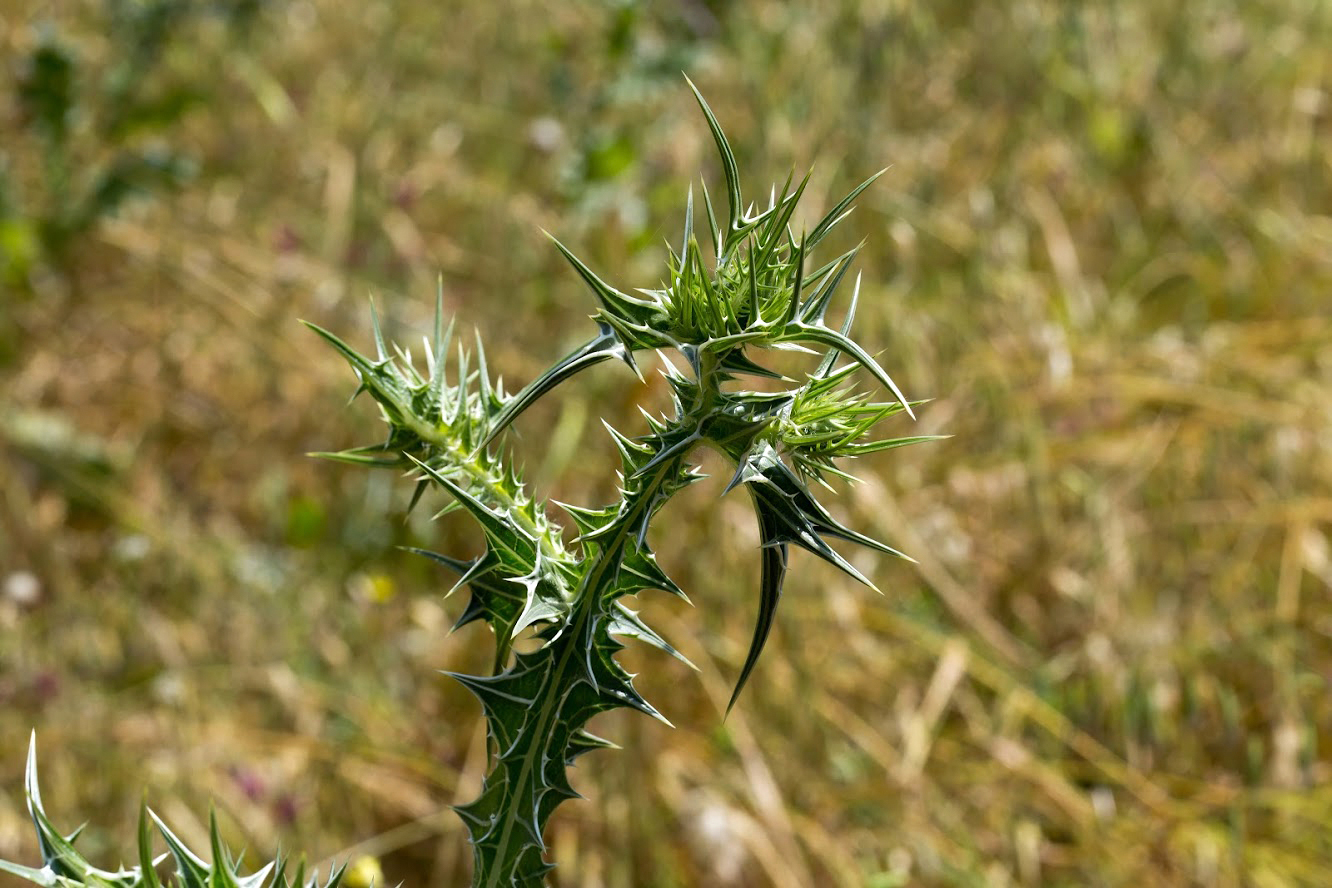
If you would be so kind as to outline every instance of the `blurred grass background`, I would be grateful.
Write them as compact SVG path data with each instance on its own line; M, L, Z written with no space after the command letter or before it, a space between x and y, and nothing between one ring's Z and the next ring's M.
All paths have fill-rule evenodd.
M464 524L402 518L411 485L304 457L379 437L370 404L341 409L353 379L295 320L303 317L365 344L369 293L405 344L425 331L438 275L448 310L486 339L492 365L514 389L590 332L591 299L539 231L546 227L619 286L656 286L692 178L718 175L707 131L679 72L691 74L728 128L751 194L814 163L808 214L889 163L840 236L868 241L859 332L911 396L935 398L910 431L956 437L863 461L868 481L835 502L849 522L915 555L918 567L855 556L887 594L883 599L798 555L773 641L735 712L720 717L751 633L758 566L747 508L705 487L670 507L654 537L662 560L699 606L645 600L648 619L702 668L697 675L653 651L623 655L676 730L628 716L598 726L626 749L582 760L577 784L590 800L561 808L550 835L560 886L1319 886L1332 884L1332 111L1332 5L1316 0L1091 4L938 2L538 2L15 0L0 17L0 634L0 857L36 861L20 783L28 730L38 729L47 809L103 864L127 856L142 797L198 848L211 799L234 847L380 857L388 883L465 885L470 856L449 805L472 797L485 766L477 705L435 669L485 669L490 643L479 630L445 636L460 603L439 598L449 581L393 547L407 542L467 554L479 545ZM640 389L622 368L578 380L521 422L516 444L536 493L576 503L604 500L611 449L597 417L634 430Z

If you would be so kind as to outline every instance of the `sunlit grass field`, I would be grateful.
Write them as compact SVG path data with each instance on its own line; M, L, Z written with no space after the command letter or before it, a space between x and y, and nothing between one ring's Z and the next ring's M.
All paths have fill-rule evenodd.
M853 554L882 597L797 554L772 640L736 709L722 718L752 632L758 585L757 534L744 502L719 499L725 476L687 493L663 515L653 546L696 607L662 596L639 603L699 672L649 649L624 652L640 688L677 727L625 715L593 726L625 749L580 759L577 802L561 807L549 836L557 886L636 888L679 886L1332 886L1332 45L1332 5L1315 0L1148 3L675 2L267 2L237 25L205 11L173 21L135 82L148 99L184 96L184 112L127 132L113 148L97 132L113 75L133 53L112 19L185 2L16 2L0 11L0 739L0 858L38 862L21 786L29 730L37 728L47 810L103 866L128 858L144 799L193 847L206 847L210 803L231 845L264 860L279 847L318 863L372 855L390 885L467 885L471 856L452 806L476 794L487 756L478 703L438 670L486 670L492 640L473 626L449 636L464 600L441 598L452 582L401 544L471 555L481 547L465 523L407 510L411 483L306 458L380 435L372 404L345 405L356 380L297 320L310 319L364 348L371 295L396 339L413 346L427 330L437 287L463 330L477 329L512 391L589 334L593 299L541 232L548 229L622 290L664 279L667 241L678 244L688 183L719 181L709 134L681 73L697 82L727 129L753 194L811 166L810 216L886 165L828 251L866 239L858 334L911 397L934 399L893 431L954 437L861 460L866 482L829 499L848 522L915 556L917 565ZM611 366L578 379L518 423L514 444L536 494L597 505L614 491L614 448L598 419L640 429L636 404L661 405L663 385ZM35 46L54 33L76 60L68 162L73 180L139 148L170 148L193 168L175 187L152 186L48 252L33 219L59 217L70 198L49 187L50 152L20 94Z

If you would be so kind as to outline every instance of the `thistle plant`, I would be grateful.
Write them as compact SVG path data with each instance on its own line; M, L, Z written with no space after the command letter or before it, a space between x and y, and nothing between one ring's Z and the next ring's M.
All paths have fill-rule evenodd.
M734 154L710 107L694 89L719 154L725 187L724 206L701 189L709 256L700 246L691 187L679 249L673 248L661 288L625 292L603 279L557 240L554 244L593 293L596 334L513 395L492 380L481 344L456 344L439 302L423 362L386 341L372 311L374 354L363 354L329 331L308 325L348 361L364 391L377 402L389 431L382 443L320 456L359 465L403 471L415 482L412 507L435 489L481 525L486 549L472 558L412 549L441 566L469 596L455 627L484 621L495 637L492 671L484 675L452 675L481 701L491 748L490 768L478 798L456 809L471 836L474 888L534 888L553 867L542 838L550 816L563 801L576 797L567 768L583 754L613 745L585 729L596 714L626 707L666 721L615 658L629 637L689 662L626 604L626 597L652 590L685 595L659 565L648 543L649 527L669 498L703 477L694 460L704 446L722 455L734 470L725 492L743 487L753 507L761 542L757 621L728 706L734 706L766 645L781 597L791 547L808 550L867 586L873 584L831 545L850 542L901 558L906 555L838 522L813 492L834 477L850 479L838 461L925 440L932 436L874 438L878 423L913 409L887 372L851 334L861 279L847 280L860 247L816 265L813 253L878 174L860 184L807 231L797 236L792 223L810 177L772 189L762 210L745 202ZM664 415L643 414L647 427L634 437L607 425L619 452L619 499L598 508L558 504L577 531L570 544L547 503L531 497L508 458L503 435L528 407L582 370L616 359L639 373L636 357L646 350L661 354L672 403ZM32 765L28 792L49 872L74 884L151 885L63 864L70 850L42 813ZM774 350L808 354L808 369L795 379L763 358ZM164 831L187 885L202 864ZM829 307L849 290L843 323L829 325ZM148 879L146 825L140 830L143 862L132 878ZM857 387L858 372L887 395L879 400ZM762 391L744 387L745 378L766 380ZM230 860L218 846L213 859Z
M209 825L211 864L187 847L161 819L145 806L141 809L137 839L137 865L111 871L100 869L89 862L74 846L83 826L65 836L49 820L42 802L37 774L35 734L30 742L25 779L25 788L29 812L34 824L43 861L42 868L32 868L0 860L0 871L26 880L45 888L162 888L163 883L157 874L158 867L170 857L175 867L174 880L167 883L182 888L341 888L345 869L334 869L322 883L316 874L307 875L303 860L289 874L287 858L281 855L250 875L241 875L241 861L222 845L215 815L210 812ZM166 842L168 852L153 856L153 826Z

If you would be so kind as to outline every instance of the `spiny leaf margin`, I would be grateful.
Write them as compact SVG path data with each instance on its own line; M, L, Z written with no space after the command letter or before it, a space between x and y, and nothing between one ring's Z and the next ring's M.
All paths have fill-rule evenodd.
M316 873L307 874L304 860L299 860L293 873L288 873L288 858L280 853L274 860L249 875L241 875L240 855L233 855L222 843L215 813L210 812L209 827L211 864L189 849L147 805L141 807L136 846L137 866L110 871L96 867L73 846L82 828L68 835L62 833L53 825L43 805L38 779L36 732L31 734L25 776L25 792L29 813L35 828L43 864L39 869L0 860L1 871L46 888L163 888L155 869L170 856L176 867L173 884L186 888L341 888L346 867L333 868L322 882ZM168 852L153 857L151 821L167 844Z

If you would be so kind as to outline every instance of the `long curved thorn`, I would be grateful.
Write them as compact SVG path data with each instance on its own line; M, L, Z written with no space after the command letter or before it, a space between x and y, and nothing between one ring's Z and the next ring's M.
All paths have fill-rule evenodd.
M823 217L810 234L809 238L811 247L817 245L826 235L850 210L850 205L866 188L886 172L888 168L884 168L871 176L854 189Z
M850 330L857 310L862 274L858 273L855 282L849 307L841 329L841 335L849 338ZM814 375L817 378L823 378L831 371L839 353L838 349L830 348L820 364Z
M799 316L801 321L808 324L821 324L832 296L853 263L865 241L839 258L837 266L831 276L822 281L801 307Z
M760 532L765 541L762 550L762 560L759 608L753 635L746 659L726 709L728 714L734 706L754 669L768 640L780 600L788 561L788 546L784 543L769 542L777 530L759 512Z
M564 257L574 268L594 292L607 312L626 319L641 323L656 310L656 306L652 303L625 294L604 281L593 272L589 267L558 240L554 235L547 231L545 233Z
M787 335L792 341L807 340L834 349L846 355L870 372L880 384L891 391L898 402L912 419L917 419L911 406L896 384L876 360L858 344L845 334L820 325L796 324L796 332Z
M724 252L739 225L743 213L738 168L732 149L714 113L692 80L686 76L686 80L705 116L720 156L727 188L729 208L729 218L722 245Z
M494 420L486 436L477 449L484 450L523 412L540 398L564 381L582 370L611 358L626 359L627 352L611 326L603 322L598 322L599 334L592 340L575 350L548 369L513 397Z
M783 321L784 325L791 325L797 317L800 308L801 292L804 282L804 263L806 252L807 238L802 237L797 247L792 262L794 269L794 280L789 303L786 307L786 315Z

